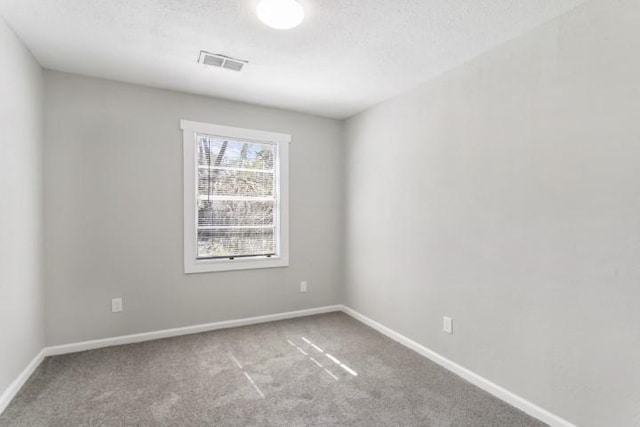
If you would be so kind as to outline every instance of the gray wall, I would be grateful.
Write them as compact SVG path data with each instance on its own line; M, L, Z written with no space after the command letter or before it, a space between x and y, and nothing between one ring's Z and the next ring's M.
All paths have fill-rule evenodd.
M42 268L42 172L42 71L28 51L0 17L0 350L0 395L42 348L44 343Z
M45 153L46 287L47 344L51 345L315 307L339 303L342 272L340 236L342 222L341 125L338 121L285 111L49 71L45 72L45 113L46 149ZM184 275L183 267L183 214L182 138L179 119L184 119L288 133L292 134L290 185L290 267L281 268ZM124 312L112 314L110 310L111 297L124 297ZM301 294L298 290L300 280L309 280L309 293Z
M350 119L347 124L346 304L504 387L581 426L640 426L640 125L640 2L636 1L592 1L565 16L402 95ZM454 335L441 333L442 315L454 317Z

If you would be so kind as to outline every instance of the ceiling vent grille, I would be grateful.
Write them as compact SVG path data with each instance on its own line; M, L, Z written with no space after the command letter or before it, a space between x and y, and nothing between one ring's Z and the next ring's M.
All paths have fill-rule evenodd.
M199 57L198 62L205 65L226 69L238 72L242 70L244 66L249 62L247 61L233 58L223 55L210 53L205 51L201 51Z

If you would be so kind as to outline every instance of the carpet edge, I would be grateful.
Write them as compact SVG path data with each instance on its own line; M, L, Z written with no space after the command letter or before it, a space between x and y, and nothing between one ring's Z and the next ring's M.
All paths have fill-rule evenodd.
M342 305L331 305L319 307L245 318L228 320L188 326L106 338L43 347L18 376L5 390L0 393L0 414L2 414L16 395L42 362L45 357L66 354L107 347L186 335L235 327L251 325L333 312L342 312Z
M519 409L529 415L553 427L577 427L573 423L543 408L466 368L426 347L370 318L343 304L342 309L344 313L421 355L503 401Z
M19 374L15 380L9 384L9 385L0 395L0 414L2 414L19 391L39 366L46 356L45 348L42 348Z

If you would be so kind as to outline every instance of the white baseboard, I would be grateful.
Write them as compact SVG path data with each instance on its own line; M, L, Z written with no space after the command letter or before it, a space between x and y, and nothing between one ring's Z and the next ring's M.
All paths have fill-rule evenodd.
M492 382L446 358L416 342L346 306L340 305L329 306L261 316L217 322L102 339L93 340L43 348L22 372L0 396L0 415L13 398L46 356L65 354L113 346L192 334L228 328L269 322L337 311L341 311L433 361L489 393L530 415L554 427L575 427L575 425Z
M341 305L328 306L247 318L216 322L129 335L80 342L43 348L20 374L0 396L0 414L4 411L20 389L38 367L45 357L77 352L106 347L133 343L191 334L228 328L269 322L343 310Z
M4 390L0 396L0 414L4 411L11 401L41 363L45 356L45 351L43 348L30 362L27 366L9 386Z
M420 344L393 330L381 324L346 306L342 306L342 311L357 320L376 330L399 343L409 348L459 376L485 391L521 410L531 416L553 427L576 427L575 425L564 419L515 394L504 388L448 359Z
M58 355L83 351L118 345L128 344L159 339L192 334L228 328L257 324L325 313L339 311L343 310L341 305L335 305L316 308L246 318L223 321L177 328L121 336L80 342L48 347L44 349L46 356Z

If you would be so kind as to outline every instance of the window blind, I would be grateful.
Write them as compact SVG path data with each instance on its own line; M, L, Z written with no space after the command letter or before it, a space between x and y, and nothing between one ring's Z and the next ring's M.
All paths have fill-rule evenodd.
M278 214L276 161L277 157L277 145L271 143L234 140L207 135L197 134L197 259L227 258L276 255L277 235L276 229Z

